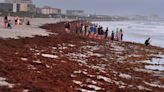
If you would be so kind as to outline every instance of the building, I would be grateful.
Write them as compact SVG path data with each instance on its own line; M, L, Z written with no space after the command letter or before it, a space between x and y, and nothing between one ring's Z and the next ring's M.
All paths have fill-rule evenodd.
M0 3L0 12L16 12L20 11L20 4L16 4L6 3Z
M66 10L66 14L68 15L77 16L88 16L88 14L87 14L82 10Z
M28 12L36 12L36 6L33 4L29 4L28 7Z
M36 5L32 4L21 3L20 6L20 12L35 12L35 6Z
M5 3L11 3L14 4L12 3L22 4L20 3L32 4L32 0L5 0Z
M35 7L35 11L37 14L41 14L42 13L42 9L37 7L36 9Z
M35 5L34 4L32 4L32 0L5 0L5 3L8 3L9 4L17 5L16 7L13 8L13 10L14 12L34 12L35 11ZM19 9L18 9L19 6ZM17 8L17 9L14 8ZM17 10L17 11L14 11ZM20 5L18 6L18 5ZM19 11L18 11L19 10Z
M13 4L5 3L0 3L0 12L12 12L13 10Z
M46 15L53 14L61 14L61 9L54 8L47 6L43 6L45 7L41 8L41 13Z
M13 6L13 11L11 12L19 12L20 10L20 4L17 4L16 3L12 4Z
M24 3L23 3L21 4L20 5L20 11L24 12L28 11L28 4Z

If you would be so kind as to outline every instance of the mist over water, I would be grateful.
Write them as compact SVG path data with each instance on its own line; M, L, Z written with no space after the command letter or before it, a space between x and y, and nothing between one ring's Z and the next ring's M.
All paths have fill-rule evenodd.
M151 39L151 45L157 46L164 47L164 21L112 21L108 22L93 22L103 26L105 30L107 26L109 29L109 35L111 34L112 30L116 32L116 28L122 28L123 30L124 35L124 39L122 40L127 41L140 43L144 43L144 42L149 36Z

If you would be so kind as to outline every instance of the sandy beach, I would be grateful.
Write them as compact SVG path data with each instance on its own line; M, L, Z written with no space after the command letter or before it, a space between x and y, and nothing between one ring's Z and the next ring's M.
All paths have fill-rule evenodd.
M12 20L12 24L13 28L12 29L8 28L4 28L3 25L3 20L1 17L0 24L1 24L0 27L0 38L6 38L4 39L9 38L16 39L28 37L33 37L37 35L40 36L47 36L53 33L50 32L47 32L46 30L39 28L41 25L45 24L56 23L64 21L71 21L67 19L63 19L57 18L59 19L51 18L34 18L30 19L31 25L28 26L24 24L22 25L14 25L14 18L12 17L8 18Z
M45 22L46 19L35 19L31 27L24 27L10 29L12 30L0 28L0 68L0 91L3 92L163 92L164 88L164 75L163 62L158 61L164 59L164 48L157 47L153 46L146 46L142 44L127 42L123 42L102 40L92 39L84 37L79 36L72 32L73 33L68 34L64 33L64 26L65 20L54 20L50 19ZM75 21L70 23L73 26L71 30L75 30Z

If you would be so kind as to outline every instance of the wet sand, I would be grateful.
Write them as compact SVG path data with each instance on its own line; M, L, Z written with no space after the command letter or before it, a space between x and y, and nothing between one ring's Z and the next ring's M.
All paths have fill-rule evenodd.
M157 55L164 55L164 49L162 48L151 46L147 47L141 44L131 43L127 42L105 41L96 40L78 36L73 33L69 34L64 34L64 22L60 23L52 24L47 24L41 27L42 28L47 30L53 33L48 36L36 36L32 38L8 39L1 39L0 42L0 91L3 92L85 92L89 91L94 92L162 92L164 89L164 75L163 71L156 71L145 69L145 65L150 65L144 61L156 56ZM74 25L75 21L71 23ZM72 28L73 31L76 28Z

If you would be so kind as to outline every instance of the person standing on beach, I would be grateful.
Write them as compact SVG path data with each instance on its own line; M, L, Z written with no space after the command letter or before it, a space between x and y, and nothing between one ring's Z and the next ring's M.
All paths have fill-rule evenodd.
M91 28L92 36L92 38L95 38L97 29L95 24L93 24Z
M30 20L27 20L26 25L30 25Z
M109 32L108 28L108 26L105 31L105 39L107 39L108 35L108 30Z
M88 32L87 36L90 37L91 31L91 26L89 24L87 28L87 34Z
M123 31L124 30L120 29L120 39L122 42L123 38Z
M8 16L4 16L4 27L7 28L8 24Z
M15 17L14 20L16 26L18 23L18 17Z
M150 45L150 38L148 38L145 42L145 44L146 46Z
M100 39L103 39L104 37L104 32L103 27L100 27Z
M115 36L115 40L118 41L119 41L119 31L117 29Z
M80 25L80 34L82 37L83 33L83 31L84 27L83 29L84 26L82 22Z
M87 37L90 37L91 35L91 25L88 25L87 30Z
M84 36L87 36L87 30L88 26L89 25L85 24Z
M94 38L98 37L97 36L97 30L98 26L96 25L94 25Z
M91 39L93 35L93 25L91 25L90 28L90 34L88 35Z
M101 36L101 26L99 24L99 28L98 26L97 31L98 35L97 35L100 40Z
M76 34L79 34L80 26L80 24L78 23L76 23L76 30L75 28Z
M111 37L112 42L113 41L115 36L114 30L113 32L112 30Z
M70 33L71 24L68 22L66 22L65 25L65 29L66 33Z
M19 26L21 23L21 21L19 17L17 22Z
M7 27L7 28L12 29L12 25L11 20L8 20Z
M82 36L86 35L85 34L85 24L83 24L82 27Z

